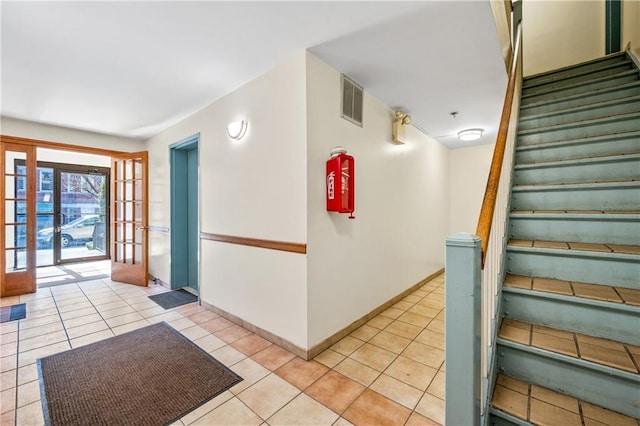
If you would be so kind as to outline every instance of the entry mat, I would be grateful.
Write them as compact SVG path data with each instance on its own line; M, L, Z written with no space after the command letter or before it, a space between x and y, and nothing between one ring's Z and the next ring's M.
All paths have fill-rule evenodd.
M165 309L169 309L197 301L197 296L194 295L184 290L175 290L173 291L167 292L149 296L149 298L159 305Z
M37 360L43 410L46 424L54 426L119 425L163 425L173 422L241 381L240 377L167 324L162 322L91 344L43 358Z
M26 317L26 304L22 303L23 304L19 304L3 307L0 308L0 323L3 323L16 320L25 319Z

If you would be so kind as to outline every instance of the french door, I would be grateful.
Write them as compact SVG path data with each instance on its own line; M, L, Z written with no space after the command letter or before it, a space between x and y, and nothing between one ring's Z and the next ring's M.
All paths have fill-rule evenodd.
M109 259L109 221L108 207L109 201L109 168L37 161L36 176L36 236L37 258L36 263L38 267L93 260ZM24 160L16 160L16 172L22 173L26 166ZM20 221L23 212L16 210L16 221Z
M111 249L111 280L143 286L148 284L147 248L148 244L148 214L147 207L148 181L147 152L142 152L121 154L112 156L111 179L111 234L112 238Z
M0 246L2 250L0 258L0 297L36 292L35 270L36 266L36 151L34 146L2 142L0 145L0 175L3 181L0 186L0 199L4 204L0 210ZM24 161L25 167L18 168L16 159Z

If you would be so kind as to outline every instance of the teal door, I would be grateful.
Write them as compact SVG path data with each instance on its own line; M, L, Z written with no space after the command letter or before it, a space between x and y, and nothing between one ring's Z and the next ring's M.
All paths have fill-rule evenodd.
M187 288L197 292L199 288L199 153L198 145L199 136L198 134L170 146L171 184L171 289Z
M198 208L199 203L198 196L198 147L187 152L187 231L187 240L188 258L187 262L188 274L188 286L198 291L198 257L199 253L198 249L199 245Z

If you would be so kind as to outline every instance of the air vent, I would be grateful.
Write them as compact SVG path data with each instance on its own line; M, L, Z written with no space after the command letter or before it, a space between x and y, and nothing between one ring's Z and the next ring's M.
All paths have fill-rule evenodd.
M342 112L341 117L353 123L362 127L363 115L363 88L345 75L341 73L342 104Z

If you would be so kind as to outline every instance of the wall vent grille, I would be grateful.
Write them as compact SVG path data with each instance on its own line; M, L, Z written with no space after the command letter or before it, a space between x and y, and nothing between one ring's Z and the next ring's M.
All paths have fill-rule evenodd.
M361 127L363 122L363 88L345 75L341 73L341 86L342 100L341 117Z

